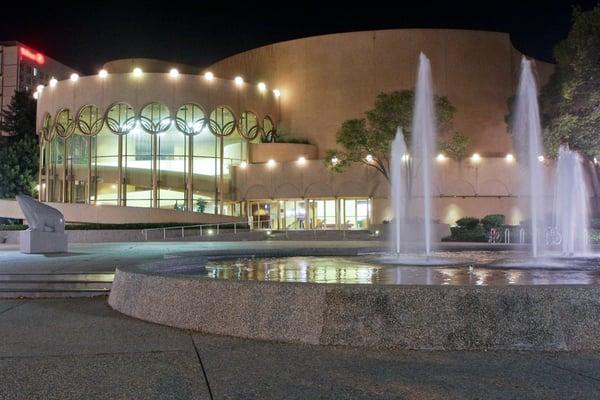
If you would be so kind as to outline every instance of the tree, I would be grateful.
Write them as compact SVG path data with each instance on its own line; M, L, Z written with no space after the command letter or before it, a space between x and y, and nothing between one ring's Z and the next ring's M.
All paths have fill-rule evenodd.
M325 157L326 165L335 172L341 172L352 163L361 162L379 171L389 181L389 158L390 148L398 127L402 128L405 140L408 146L410 145L414 95L412 89L379 94L372 109L365 112L365 117L344 121L335 138L342 150L327 150ZM451 125L455 109L447 98L442 96L435 96L435 100L438 128L439 132L447 131Z
M466 157L468 153L468 147L470 143L470 138L463 134L459 132L455 132L448 140L439 141L438 146L439 151L445 155L457 161L459 161Z
M567 37L554 48L554 55L557 62L555 70L548 83L543 89L540 96L542 119L544 130L543 136L545 148L549 155L556 155L560 143L567 143L570 148L577 150L590 157L600 157L600 4L591 10L584 12L574 7L571 29Z
M2 120L0 124L0 130L7 132L10 136L3 138L0 148L0 198L12 198L19 194L26 194L35 197L37 181L39 158L39 146L35 128L36 102L28 92L22 91L16 91L7 109L2 111Z

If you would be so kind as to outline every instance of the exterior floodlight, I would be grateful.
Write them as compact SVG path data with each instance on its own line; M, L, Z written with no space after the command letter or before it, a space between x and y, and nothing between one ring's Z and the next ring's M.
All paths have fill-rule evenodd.
M539 155L541 156L538 156L538 161L540 162L544 162L545 159L543 155Z
M104 79L107 78L108 75L108 71L104 69L101 69L98 74L100 78Z
M78 81L79 77L79 75L75 73L74 73L70 75L70 80L74 82Z
M39 96L39 91L38 93L37 91L33 93L33 98L37 100Z
M442 162L446 160L446 156L444 154L440 153L436 156L436 160L439 162Z
M366 161L370 163L373 162L373 156L370 154L368 154L365 158Z
M279 89L275 89L274 88L273 93L276 98L279 98L281 94L280 90Z
M176 68L172 68L171 70L170 68L169 74L171 78L177 78L179 76L179 72Z
M208 71L204 73L204 79L206 79L208 81L212 81L214 78L214 74L212 72Z
M266 84L263 82L259 82L257 85L257 86L259 90L259 91L264 92L266 91Z
M208 229L207 232L208 235L213 235L214 231L212 229Z
M44 87L45 86L41 84L37 86L36 89L37 92L40 93L43 91Z
M509 153L505 156L505 160L508 162L513 162L514 160L514 156L510 153Z
M300 165L304 165L306 162L306 158L304 156L300 156L298 159L298 164Z
M335 157L332 157L331 162L334 166L335 165L339 162L339 159L338 158L334 156Z
M56 78L52 77L49 82L49 85L52 87L56 86L56 85L58 82Z
M407 163L410 159L410 155L408 154L403 154L401 158L403 162Z
M246 161L242 161L239 166L241 166L239 167L243 169L247 168L247 164L248 165Z
M471 160L474 162L479 162L481 161L481 157L478 153L474 153L471 157Z
M269 159L267 163L267 165L269 168L273 168L274 167L276 163L275 160L271 159Z
M135 68L134 68L132 72L135 77L141 77L143 74L143 70L141 68L137 67Z
M234 79L235 84L238 86L239 86L243 85L244 81L242 77L238 76L237 75Z

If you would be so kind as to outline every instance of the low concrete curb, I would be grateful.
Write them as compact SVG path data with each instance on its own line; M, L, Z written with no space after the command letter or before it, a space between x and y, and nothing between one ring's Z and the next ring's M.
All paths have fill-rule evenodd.
M362 346L380 348L459 350L600 350L600 287L591 285L501 286L416 286L315 284L224 280L164 273L166 267L183 270L190 265L200 266L205 260L197 257L173 259L141 267L117 268L109 300L110 306L126 315L161 324L208 333L254 339L312 344Z

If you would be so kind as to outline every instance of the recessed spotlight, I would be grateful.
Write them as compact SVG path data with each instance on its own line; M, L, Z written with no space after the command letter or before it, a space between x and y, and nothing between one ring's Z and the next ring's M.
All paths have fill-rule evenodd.
M204 79L206 79L208 81L212 81L214 78L214 74L212 72L208 71L204 73Z
M179 72L176 68L172 68L171 70L170 68L169 74L171 78L177 78L179 76Z
M49 84L51 87L55 87L58 82L56 78L52 77L49 82Z
M275 89L274 88L273 93L276 98L279 98L281 94L280 90L279 89Z
M132 72L135 77L141 77L143 74L143 70L141 68L137 67L135 68L134 68Z
M98 74L100 78L104 79L107 78L108 74L108 71L105 69L101 69Z
M259 91L264 92L266 91L266 84L263 82L259 82L257 85L257 86L259 90Z
M74 82L78 81L79 77L80 76L76 73L72 73L70 76L70 80Z
M239 86L243 85L244 81L242 77L238 76L237 75L234 79L235 84L238 86Z

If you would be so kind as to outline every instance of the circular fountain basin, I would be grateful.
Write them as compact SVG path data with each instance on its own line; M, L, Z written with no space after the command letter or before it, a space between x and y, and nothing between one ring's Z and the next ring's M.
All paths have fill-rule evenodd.
M230 258L198 256L174 258L151 264L117 269L109 300L111 307L130 316L161 324L208 333L254 339L313 344L413 349L479 350L483 349L556 350L599 350L600 343L600 275L597 270L572 271L487 267L486 263L507 258L506 253L480 252L462 252L453 257L475 260L479 265L423 266L387 265L373 262L372 255L352 257L244 257Z

